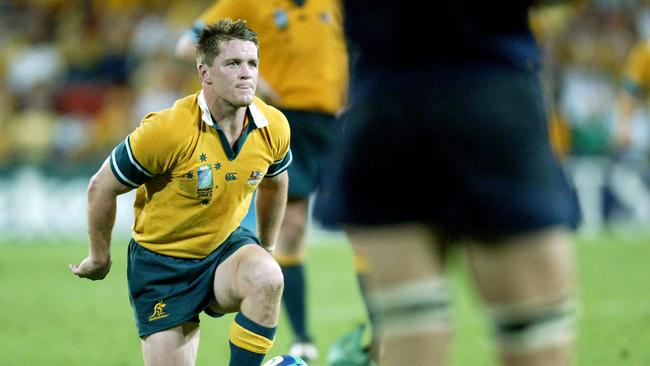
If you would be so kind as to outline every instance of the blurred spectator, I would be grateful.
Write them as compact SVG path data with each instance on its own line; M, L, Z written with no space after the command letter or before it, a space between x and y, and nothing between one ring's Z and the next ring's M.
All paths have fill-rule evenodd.
M0 91L0 162L0 168L6 168L14 161L13 152L13 147L14 141L9 131L11 130L11 126L15 118L16 108L16 98L6 89L2 88Z
M132 130L135 123L132 108L134 97L134 93L132 89L125 85L117 85L109 88L105 93L102 106L97 114L96 123L97 127L96 132L96 147L98 152L107 151L114 147L115 142L123 138Z
M561 53L561 44L566 38L570 21L575 11L575 7L569 3L562 3L552 6L547 6L531 9L530 18L531 29L541 46L543 67L541 79L548 106L550 136L554 151L560 159L564 159L570 153L571 143L570 127L567 120L558 104L561 70L561 62L565 59Z
M73 169L84 166L83 161L104 159L110 149L142 116L144 111L160 109L183 94L196 76L192 70L176 64L172 56L174 44L185 24L190 21L197 9L206 5L207 1L185 6L157 0L121 0L77 2L51 0L0 4L0 46L0 78L5 86L0 94L0 130L0 167L28 164L52 171Z
M27 164L31 164L39 166L45 166L49 159L52 146L55 124L57 117L51 107L51 93L52 91L46 83L41 83L32 86L26 93L22 106L9 123L9 137L13 141L14 149L13 154L17 162Z
M65 70L65 64L63 56L60 51L53 42L51 30L55 20L49 8L27 8L17 14L23 19L18 30L22 36L17 36L15 44L10 45L9 49L5 50L7 63L7 86L11 92L20 97L24 97L39 84L55 84L59 82Z
M158 52L151 57L147 62L136 69L132 75L132 80L136 94L134 102L134 115L132 116L133 124L131 128L135 127L139 122L147 113L165 108L171 105L178 99L183 96L182 92L183 80L189 77L196 77L196 73L189 74L180 71L181 68L176 61L169 58L169 53L164 53Z

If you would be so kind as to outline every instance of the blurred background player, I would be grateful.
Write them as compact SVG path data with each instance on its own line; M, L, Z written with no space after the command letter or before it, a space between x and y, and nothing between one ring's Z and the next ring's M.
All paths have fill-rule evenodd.
M629 55L622 73L622 81L618 101L618 116L615 134L615 139L616 145L620 148L625 149L631 147L633 136L633 126L634 114L643 108L648 101L648 89L650 86L650 41L647 39L641 39L634 46Z
M345 2L346 33L359 52L352 76L349 107L344 118L344 129L316 204L316 215L330 225L344 225L354 247L366 254L369 264L369 299L376 318L373 326L382 344L380 365L444 365L451 333L449 292L446 280L448 251L451 243L464 243L472 277L493 321L500 361L505 365L568 365L572 363L574 335L572 299L575 290L574 265L571 231L580 219L575 196L551 149L543 92L538 79L539 51L528 26L529 1L512 5L506 15L492 4L469 1L435 3L426 13L417 1L363 3Z
M309 328L306 302L307 294L304 264L305 237L309 216L309 196L316 191L322 168L322 162L329 151L329 146L334 133L336 116L345 104L348 78L348 59L342 26L342 12L340 0L311 0L303 1L283 0L271 2L262 2L251 0L220 0L204 12L191 30L178 41L176 53L179 58L194 59L196 36L205 24L224 17L247 20L249 26L259 34L262 52L258 96L279 109L287 116L291 127L293 161L289 169L290 182L287 207L274 256L281 266L285 281L283 302L296 339L288 352L309 361L316 358L318 354Z
M259 366L272 345L278 321L283 283L280 268L270 254L276 242L286 202L288 182L286 170L291 161L290 134L287 120L279 111L255 97L258 72L259 45L257 35L240 20L223 19L202 31L198 45L197 60L201 91L176 101L172 107L147 115L139 127L117 146L92 179L88 188L88 209L89 255L79 265L70 265L71 272L82 278L99 281L106 276L111 266L110 248L118 195L137 189L134 206L135 222L128 257L128 283L145 365L195 365L199 343L199 314L203 312L215 317L228 313L237 312L229 331L231 366ZM239 225L247 212L255 189L259 237Z

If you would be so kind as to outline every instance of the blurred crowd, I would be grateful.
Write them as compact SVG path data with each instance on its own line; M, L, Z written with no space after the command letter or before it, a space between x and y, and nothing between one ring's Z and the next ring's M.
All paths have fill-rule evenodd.
M174 100L199 87L193 65L176 61L173 57L174 42L210 1L173 2L158 0L91 0L81 1L49 0L19 1L0 1L0 81L3 86L0 90L0 172L26 165L38 167L51 174L87 174L88 169L96 169L114 145L136 126L146 113L170 106Z
M558 5L542 8L532 14L531 25L545 53L544 79L546 83L553 125L553 139L561 156L574 155L596 155L607 154L616 149L614 132L616 120L617 96L620 91L623 71L631 51L636 44L650 36L650 7L641 1L603 0L589 1L559 2Z
M0 173L12 171L21 166L37 167L50 175L90 174L107 155L112 147L140 122L146 113L167 107L176 99L200 88L193 65L173 59L175 41L213 0L201 0L182 2L157 0L5 0L0 2L0 118ZM609 162L621 160L621 156L635 156L637 174L644 177L649 139L647 110L638 110L632 143L623 147L616 143L617 96L620 92L622 71L635 44L650 39L650 1L634 0L576 0L563 2L537 10L532 14L531 25L545 53L544 77L552 120L552 136L556 149L573 171L580 171L580 161L597 161L601 182L598 191L607 186Z
M650 222L650 171L648 163L650 136L650 115L647 108L647 95L638 95L642 101L633 113L630 139L620 137L621 99L628 92L623 86L628 78L632 53L640 44L650 42L650 1L614 0L562 2L536 11L531 16L531 25L545 53L543 77L546 87L551 119L551 138L576 186L583 214L583 227L597 232L603 225L620 219L639 223Z

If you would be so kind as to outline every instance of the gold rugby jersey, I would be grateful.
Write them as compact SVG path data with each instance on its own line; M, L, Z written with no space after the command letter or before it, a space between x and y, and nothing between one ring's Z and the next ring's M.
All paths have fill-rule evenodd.
M204 24L214 23L221 18L244 19L258 35L260 42L260 74L281 97L278 107L282 108L336 114L345 104L348 80L348 55L343 30L343 12L340 0L309 0L298 6L295 0L219 0L201 15L192 29L196 40Z
M203 258L213 251L237 228L247 212L255 189L263 178L275 176L286 170L291 161L290 132L287 119L281 112L257 98L247 109L245 126L242 135L232 149L218 125L213 121L202 91L174 102L173 107L147 115L138 128L113 150L110 156L110 165L114 175L122 184L137 189L134 207L133 239L146 248L165 255L186 258Z
M648 88L650 88L650 41L644 40L636 44L627 60L623 73L623 89L640 98L648 98Z

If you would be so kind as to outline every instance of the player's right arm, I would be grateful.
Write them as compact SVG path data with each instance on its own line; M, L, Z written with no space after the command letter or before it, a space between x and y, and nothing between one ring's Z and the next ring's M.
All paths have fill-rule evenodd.
M175 50L175 56L179 59L191 61L196 59L196 50L197 48L195 35L193 34L194 30L193 29L187 31L181 36L177 42Z
M179 39L176 44L175 52L175 56L180 59L191 61L196 59L196 46L198 42L201 30L207 24L215 23L219 18L245 19L247 4L244 4L239 0L232 1L228 0L213 1L215 2L198 17L193 24Z
M111 264L110 247L112 230L115 222L118 195L128 192L132 189L118 181L111 170L109 159L107 159L96 174L91 178L88 188L88 206L87 210L89 242L89 255L78 265L73 264L69 265L71 272L81 278L87 278L91 280L101 280L108 274Z

